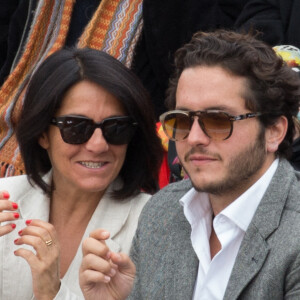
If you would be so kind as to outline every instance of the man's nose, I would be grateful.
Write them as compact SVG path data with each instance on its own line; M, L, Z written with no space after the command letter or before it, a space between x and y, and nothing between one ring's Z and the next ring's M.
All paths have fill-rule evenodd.
M210 138L207 136L202 128L199 123L198 117L195 117L192 124L189 134L187 138L187 142L192 146L203 145L208 145L210 141Z

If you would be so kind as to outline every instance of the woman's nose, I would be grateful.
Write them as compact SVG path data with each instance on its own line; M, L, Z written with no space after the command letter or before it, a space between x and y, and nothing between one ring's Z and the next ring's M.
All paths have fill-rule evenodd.
M108 150L109 146L105 138L104 138L102 130L100 128L96 128L93 133L89 140L86 142L86 146L87 150L97 152L104 152Z

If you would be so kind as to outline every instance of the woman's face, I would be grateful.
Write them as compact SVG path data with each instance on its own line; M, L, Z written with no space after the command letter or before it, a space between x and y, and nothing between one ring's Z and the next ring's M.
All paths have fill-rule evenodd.
M49 126L49 130L43 134L39 141L40 145L47 150L53 169L53 179L56 191L89 192L98 192L101 196L113 180L117 177L125 159L127 149L127 145L112 145L107 143L102 134L101 129L97 128L89 140L85 143L76 145L65 143L62 139L58 126ZM55 116L74 115L87 117L91 119L95 122L101 122L103 119L114 116L122 116L126 115L125 111L120 102L112 95L99 85L88 81L81 81L68 90L63 100L61 108L57 112Z

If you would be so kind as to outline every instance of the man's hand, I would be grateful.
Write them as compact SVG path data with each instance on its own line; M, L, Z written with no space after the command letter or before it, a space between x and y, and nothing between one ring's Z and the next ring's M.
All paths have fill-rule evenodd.
M105 300L121 300L126 298L130 294L133 284L135 273L135 266L128 256L122 253L114 253L110 251L105 242L109 238L109 234L106 230L98 229L92 232L89 237L83 243L83 260L80 269L79 276L80 286L84 295L86 300L102 299Z

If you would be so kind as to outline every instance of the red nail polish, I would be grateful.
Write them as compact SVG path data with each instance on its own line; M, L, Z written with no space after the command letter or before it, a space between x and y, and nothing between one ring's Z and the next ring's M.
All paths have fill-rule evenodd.
M18 233L20 236L22 234L22 230L21 229Z
M8 192L4 191L3 190L2 194L4 198L5 199L9 199L10 196Z
M14 213L14 218L17 219L19 218L19 213Z
M30 224L32 220L26 220L26 224L29 225Z
M19 239L15 239L14 241L15 245L17 243Z
M16 203L12 203L13 208L16 209L18 208L18 204Z
M16 228L16 224L12 223L11 226L14 230Z

